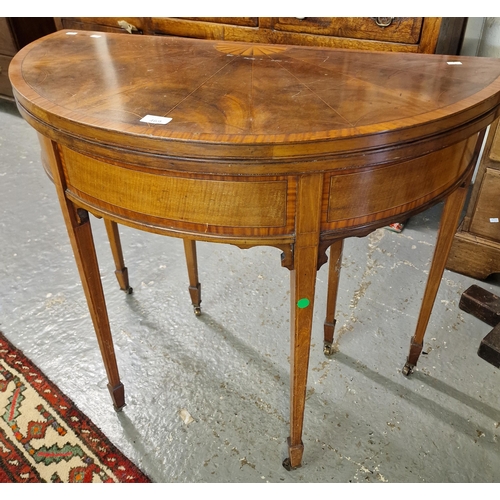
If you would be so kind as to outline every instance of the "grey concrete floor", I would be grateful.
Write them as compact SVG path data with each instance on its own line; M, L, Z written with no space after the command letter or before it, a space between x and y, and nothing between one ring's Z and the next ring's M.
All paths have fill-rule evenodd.
M198 244L203 316L193 315L187 290L182 241L121 227L123 248L134 293L128 296L119 290L102 220L92 219L100 265L121 376L126 390L127 406L119 414L113 410L96 341L54 188L41 167L36 133L21 119L13 103L1 102L0 111L0 330L53 380L125 454L158 483L297 483L301 482L370 483L488 483L500 480L500 406L499 371L476 355L479 343L492 328L458 308L461 293L474 283L500 295L498 276L482 282L445 270L417 371L408 378L401 374L415 325L432 255L441 205L412 218L401 235L381 229L364 238L346 240L337 317L337 353L327 360L322 353L322 326L325 310L327 265L318 274L305 423L303 468L288 473L282 466L288 433L289 319L289 271L280 266L280 251L262 247L244 250L228 245ZM193 418L188 424L181 417L187 413Z

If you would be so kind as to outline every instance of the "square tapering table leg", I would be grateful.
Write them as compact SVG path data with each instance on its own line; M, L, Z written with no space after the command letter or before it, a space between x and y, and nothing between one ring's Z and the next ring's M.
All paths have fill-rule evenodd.
M450 194L446 199L440 221L434 253L420 310L415 333L411 340L410 351L402 371L404 375L409 375L413 372L423 348L423 341L430 317L453 241L474 169L483 141L485 132L483 130L477 137L474 154L468 168L468 175L461 185Z
M297 200L296 241L294 246L293 269L290 273L291 318L290 322L291 334L290 381L290 436L288 440L289 456L283 463L284 467L290 470L301 466L303 450L302 436L309 358L312 322L313 315L319 244L321 191L323 183L323 178L322 174L300 176L298 181Z
M120 380L106 305L88 211L78 208L66 196L66 187L62 173L62 166L57 148L58 147L49 140L39 135L41 144L51 164L51 169L61 208L80 276L85 295L97 338L108 380L108 386L115 410L120 410L125 406L124 387Z

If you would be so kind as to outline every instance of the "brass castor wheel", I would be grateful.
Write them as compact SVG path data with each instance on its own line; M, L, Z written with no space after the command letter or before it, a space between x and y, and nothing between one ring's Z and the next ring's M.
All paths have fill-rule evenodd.
M411 375L412 372L413 374L414 367L415 366L408 363L406 363L403 368L402 371L403 375L407 376Z
M335 350L332 343L325 342L324 344L323 351L324 355L328 357L332 356L335 352Z
M124 292L129 295L133 293L133 288L129 286L128 288L124 289Z
M194 313L196 316L200 316L201 314L201 307L197 306L195 306L194 309Z
M291 471L296 470L297 467L292 467L291 464L290 460L288 457L284 459L282 463L283 467L288 471Z

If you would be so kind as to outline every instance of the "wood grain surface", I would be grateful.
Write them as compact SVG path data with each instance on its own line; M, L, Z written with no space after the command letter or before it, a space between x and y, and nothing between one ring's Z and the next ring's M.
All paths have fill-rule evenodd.
M105 217L121 288L129 290L115 223L121 223L145 230L184 238L192 303L199 315L200 296L194 240L226 242L245 247L265 244L283 249L282 264L291 270L291 364L289 457L283 463L289 470L301 466L304 448L301 442L317 269L327 261L325 250L332 245L334 259L330 271L324 354L331 355L342 240L350 235L362 236L390 222L400 221L442 200L446 200L433 259L417 325L403 373L410 375L422 350L423 339L486 127L500 115L500 59L362 51L165 37L133 36L112 33L62 30L21 49L8 70L21 115L39 132L44 167L55 183L109 379L109 387L116 409L126 404L115 358L88 213ZM296 23L282 18L283 25Z

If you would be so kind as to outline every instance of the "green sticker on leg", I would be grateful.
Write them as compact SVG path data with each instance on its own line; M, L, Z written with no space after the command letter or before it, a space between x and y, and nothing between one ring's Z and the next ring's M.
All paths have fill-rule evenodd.
M303 299L298 300L297 305L298 308L304 308L308 307L310 303L309 299L305 298L301 298Z

